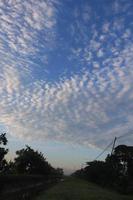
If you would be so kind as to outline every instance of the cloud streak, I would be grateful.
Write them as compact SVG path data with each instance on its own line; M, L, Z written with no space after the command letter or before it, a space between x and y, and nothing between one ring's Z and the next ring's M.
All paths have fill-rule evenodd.
M66 79L55 84L52 84L36 82L31 87L27 88L20 87L19 82L13 80L14 74L10 74L6 76L4 82L7 82L6 86L0 87L1 95L1 99L2 99L0 108L1 114L1 122L8 126L10 131L17 136L21 136L25 137L57 140L78 142L77 143L100 146L103 140L108 140L108 139L125 132L132 128L133 112L132 114L133 86L133 80L132 67L128 66L128 71L126 67L121 68L115 67L109 71L109 69L99 70L92 74L84 71L81 76L76 75L68 79ZM16 73L14 78L17 79ZM15 82L15 85L11 82Z
M57 35L58 13L57 4L59 7L58 1L31 1L16 1L10 0L6 4L4 0L0 2L0 10L1 14L0 19L1 23L0 42L1 40L0 55L1 60L0 75L0 98L1 96L0 109L1 117L0 122L9 128L9 131L12 136L30 138L30 139L53 140L78 143L82 145L102 147L111 139L124 133L133 128L132 122L133 120L133 58L132 60L133 50L132 31L130 25L125 28L125 18L118 19L116 16L113 22L109 20L103 21L99 28L94 24L90 26L90 36L88 30L86 23L91 23L92 15L96 15L89 6L85 9L83 5L81 14L76 7L74 14L75 21L69 26L73 31L69 34L74 40L75 45L70 46L71 57L67 54L70 60L70 64L73 59L77 59L81 66L80 70L68 77L66 76L60 77L58 81L51 82L36 76L33 72L36 67L44 67L46 63L40 63L42 66L37 63L36 59L43 59L48 62L47 55L48 48L56 50L58 48L53 45L58 42ZM111 6L115 11L117 16L119 8L118 5ZM127 12L128 6L121 12ZM76 29L81 30L78 35ZM81 24L84 20L84 25ZM43 49L44 54L41 54ZM59 47L63 46L62 43Z

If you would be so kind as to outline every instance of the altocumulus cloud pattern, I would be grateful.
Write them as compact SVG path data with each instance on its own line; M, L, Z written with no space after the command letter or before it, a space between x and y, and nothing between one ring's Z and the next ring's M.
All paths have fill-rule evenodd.
M34 139L38 138L46 140L46 139L78 143L82 145L101 147L105 145L108 140L120 135L133 128L133 27L132 16L133 2L129 0L88 0L80 1L36 0L38 1L30 0L0 0L0 22L1 26L0 33L0 120L1 124L8 128L11 135L18 137L22 137Z

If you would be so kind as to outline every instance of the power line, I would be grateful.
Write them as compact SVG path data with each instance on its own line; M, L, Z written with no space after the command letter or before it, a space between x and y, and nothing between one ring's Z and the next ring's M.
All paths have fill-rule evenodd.
M112 156L115 146L115 142L116 144L117 137L115 137L112 148L111 154Z
M109 143L106 147L94 160L96 160L102 155L103 155L104 152L108 150L107 149L111 146L113 146L111 145L115 142L113 141L115 140L111 141L111 143Z
M107 151L108 148L113 145L112 150L113 151L115 144L116 140L120 139L124 137L128 137L126 136L133 134L133 130L131 130L126 133L118 137L115 137L115 138L110 144L105 147L105 149L93 160L97 160L101 155L103 155L104 152Z
M126 133L116 138L119 139L125 137L129 136L127 135L132 135L133 134L133 130L131 130Z
M112 149L112 153L114 148L115 148L115 144L116 140L120 139L124 137L128 137L126 136L131 135L133 134L133 130L131 130L126 133L117 137L114 137L116 138L112 141L110 141L112 142L108 144L103 151L99 154L98 155L94 160L97 160L100 156L104 154L104 152L108 150L110 146L114 145L113 146Z

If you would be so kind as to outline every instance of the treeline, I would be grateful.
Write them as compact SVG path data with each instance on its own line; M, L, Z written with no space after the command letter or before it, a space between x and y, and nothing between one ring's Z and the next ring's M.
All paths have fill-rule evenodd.
M85 168L76 171L73 175L76 176L80 177L93 182L102 186L103 186L116 189L118 191L126 194L133 193L133 147L124 145L120 145L115 148L113 153L108 155L105 160L106 161L98 161L96 160L91 162L87 162L87 164Z
M6 161L5 157L9 150L6 147L8 141L6 137L6 136L5 132L4 134L0 134L0 198L1 200L1 195L3 195L3 193L8 193L10 190L13 196L14 197L10 198L11 194L9 195L9 199L13 199L18 199L18 193L20 195L21 193L21 198L19 195L19 199L26 199L23 196L25 193L29 195L29 191L32 195L36 190L38 192L40 189L45 188L49 185L58 181L63 178L63 169L59 168L55 168L49 163L48 162L41 152L36 151L29 146L28 145L24 148L17 151L16 150L16 155L14 159L14 161ZM28 195L27 199L28 199L30 199ZM16 198L15 197L14 195L17 195ZM32 190L32 194L31 192L30 190ZM7 196L6 199L8 199Z

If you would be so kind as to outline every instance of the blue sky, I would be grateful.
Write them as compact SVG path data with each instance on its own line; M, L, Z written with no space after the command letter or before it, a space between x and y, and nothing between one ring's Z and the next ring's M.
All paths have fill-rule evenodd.
M93 159L113 138L129 131L133 129L133 40L133 0L127 0L38 0L36 1L32 0L0 0L0 22L1 26L0 33L0 111L1 117L0 119L1 131L8 131L9 145L11 148L10 156L12 157L15 150L24 146L24 144L29 144L35 148L41 150L51 163L56 166L59 165L67 170L72 170L78 168L82 162ZM131 137L127 137L123 142L131 145L133 141Z

